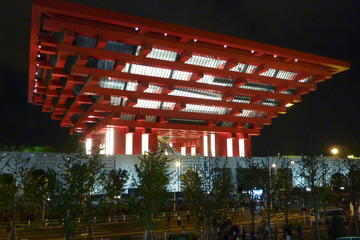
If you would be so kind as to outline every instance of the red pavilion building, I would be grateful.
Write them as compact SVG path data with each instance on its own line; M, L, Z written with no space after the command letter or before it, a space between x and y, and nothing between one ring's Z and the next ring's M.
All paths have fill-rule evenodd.
M42 105L42 112L49 112L52 119L59 120L61 126L70 128L71 134L82 134L82 140L86 142L87 150L100 148L104 154L139 154L157 149L159 140L165 142L184 155L221 156L251 156L251 137L259 134L264 125L270 125L272 119L286 112L286 108L301 101L301 96L316 89L317 84L330 78L335 74L349 69L349 63L338 60L242 39L104 10L67 2L47 0L33 0L30 51L28 101L36 105Z

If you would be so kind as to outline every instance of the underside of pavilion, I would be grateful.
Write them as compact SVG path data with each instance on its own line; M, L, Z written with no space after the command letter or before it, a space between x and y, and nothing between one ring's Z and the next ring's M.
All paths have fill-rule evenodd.
M301 101L301 96L316 89L317 84L348 68L350 64L342 61L237 38L118 13L65 2L46 0L33 0L30 52L29 81L28 101L42 107L42 111L50 113L52 119L59 120L62 127L69 127L72 134L81 134L88 151L99 149L105 154L137 154L158 149L159 142L167 145L184 155L221 156L251 156L250 136L259 135L264 125L270 125L273 118L286 111L286 107Z

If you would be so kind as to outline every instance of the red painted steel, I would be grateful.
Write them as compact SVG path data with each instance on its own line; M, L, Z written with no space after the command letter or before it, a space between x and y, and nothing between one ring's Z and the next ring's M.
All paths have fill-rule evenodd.
M149 150L156 150L158 137L171 137L175 149L180 150L181 146L186 146L188 155L192 146L196 146L196 153L203 154L204 136L208 136L208 154L211 154L211 134L216 134L216 155L227 156L227 139L232 138L233 156L239 156L239 139L245 139L245 155L251 155L250 137L259 134L262 126L271 123L271 119L286 111L285 105L301 101L301 96L316 89L317 84L350 67L349 63L338 60L242 39L142 18L67 2L47 0L33 0L32 21L30 39L30 55L28 101L42 106L42 111L51 113L51 118L61 121L60 126L71 128L71 133L83 135L83 139L92 138L96 149L104 142L105 128L114 127L114 154L125 154L125 134L133 131L133 154L141 154L142 134L149 134ZM190 78L181 80L122 72L127 63L160 68L188 72ZM108 41L118 41L139 46L138 54L134 55L110 51L104 49ZM102 77L109 77L113 81L139 84L135 91L123 90L99 87ZM179 88L219 94L219 99L211 99L177 96L170 93ZM225 63L214 68L195 65L187 63L194 55L223 60ZM139 100L170 102L176 104L173 110L150 109L136 107ZM178 53L178 61L167 61L147 57L154 48L171 51ZM189 104L209 108L217 107L231 109L229 113L224 115L202 112L188 112L184 111ZM105 70L88 67L89 57L101 60L111 60L115 62L114 70ZM234 83L231 87L198 82L206 75L222 78L231 79ZM81 47L74 44L77 35L96 38L95 48ZM293 77L286 79L274 76L262 76L270 70L290 72ZM247 72L239 72L231 70L240 63L253 66L254 70ZM112 97L128 99L126 103L118 106L111 105ZM162 87L161 92L154 93L146 92L151 84ZM250 84L270 86L272 90L259 90ZM201 121L200 125L189 124L185 121ZM256 114L245 117L237 114ZM63 37L55 36L55 32L61 33ZM274 101L274 105L265 102ZM183 119L176 123L175 119Z

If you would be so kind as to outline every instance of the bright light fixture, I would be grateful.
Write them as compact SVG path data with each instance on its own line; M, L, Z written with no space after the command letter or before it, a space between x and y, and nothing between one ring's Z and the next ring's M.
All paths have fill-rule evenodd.
M175 164L176 167L180 167L181 165L180 161L176 161Z
M192 146L191 149L191 156L196 156L196 146Z
M144 133L143 135L142 133L142 154L146 154L145 153L149 152L149 135L148 133Z
M231 138L227 138L227 156L229 157L233 157L233 139Z
M239 144L239 157L245 157L245 139L240 139L238 140Z
M206 158L208 155L208 137L209 136L205 135L203 137L203 150L204 152L203 154Z
M354 155L348 155L347 158L349 159L353 159L354 157Z
M114 151L114 128L108 128L106 129L105 138L105 154L108 155L113 155Z
M127 133L126 132L125 140L126 138L125 145L125 154L128 155L132 155L133 153L133 133L131 132Z
M293 103L288 103L284 106L286 107L290 107L294 105Z
M181 155L185 156L186 154L186 146L182 146L181 149Z
M271 168L274 168L276 167L276 164L274 163L273 162L271 166L273 167Z
M92 140L91 138L87 138L86 141L85 146L86 150L86 154L89 155L91 154L92 146Z
M334 155L337 155L339 152L338 148L335 147L331 149L331 153Z
M214 157L216 156L216 149L215 138L215 134L211 133L213 134L210 134L210 143L211 147L210 152L211 150L211 156Z

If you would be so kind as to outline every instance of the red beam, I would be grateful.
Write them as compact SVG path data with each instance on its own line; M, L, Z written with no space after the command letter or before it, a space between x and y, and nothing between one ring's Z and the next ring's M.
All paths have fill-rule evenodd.
M206 91L212 90L224 93L225 92L235 95L256 96L260 95L265 98L269 98L290 101L300 101L302 97L298 95L282 94L274 93L263 91L259 91L247 89L243 89L236 87L227 87L202 83L169 79L165 78L154 77L127 73L117 71L105 70L85 67L81 67L73 66L70 74L84 76L92 76L90 75L101 77L107 76L108 77L118 78L124 81L140 81L152 83L165 87L170 86L176 86L194 89L198 89Z
M63 29L74 31L87 36L93 36L100 35L109 40L121 39L123 41L139 45L144 44L151 44L157 47L183 51L187 51L204 55L211 55L215 57L221 57L225 59L233 58L241 62L248 63L266 64L273 68L298 72L301 71L305 71L314 74L319 74L331 76L332 72L327 67L317 65L297 62L298 63L288 63L275 58L261 55L262 56L253 56L250 52L239 49L230 48L224 49L223 44L215 46L204 42L203 43L199 41L195 43L191 42L186 43L166 40L168 38L146 34L142 35L128 29L118 26L102 24L102 29L97 22L89 21L76 21L76 23L68 17L67 19L62 16L61 20L45 19L43 27L47 30L52 31L60 31ZM304 60L300 55L292 57L292 59L301 58L302 62ZM273 52L270 56L274 55L274 51L270 51ZM277 53L278 56L281 56Z
M159 123L139 121L127 121L115 119L111 119L104 122L105 123L100 122L96 125L88 130L87 133L91 133L91 132L100 130L104 127L108 126L121 127L139 127L157 129L161 130L162 129L167 130L172 129L189 130L204 131L209 132L240 133L252 135L260 135L260 129L235 128L223 127L212 126L194 125L179 124L167 123ZM103 120L107 120L106 118Z
M173 95L158 94L152 93L138 92L114 89L103 88L94 86L87 86L84 90L84 94L94 95L92 94L101 95L107 95L123 97L142 99L161 101L172 102L181 102L195 104L211 106L217 106L222 107L248 109L262 111L267 113L272 114L280 112L284 112L286 108L284 107L275 107L263 105L255 104L251 104L231 102L222 100L222 101L213 100L196 98L175 96Z
M114 113L140 114L148 115L152 116L181 118L188 119L214 120L215 121L227 121L243 123L263 124L268 125L271 123L271 120L266 118L257 118L237 117L229 115L209 114L197 113L172 110L167 110L151 109L141 108L122 106L115 106L99 104L94 104L93 107L94 110L107 111Z
M236 79L241 77L253 82L257 82L275 85L276 86L280 85L284 85L295 88L297 87L314 88L315 84L313 83L303 83L292 80L286 80L277 78L261 76L256 74L252 74L230 71L223 69L218 69L187 64L179 62L173 62L133 55L109 51L101 49L80 47L81 46L67 45L61 44L57 46L58 53L62 53L88 55L96 57L100 59L115 60L120 59L129 63L175 70L190 72L199 75L199 73L210 75L217 77L222 77L227 78Z

